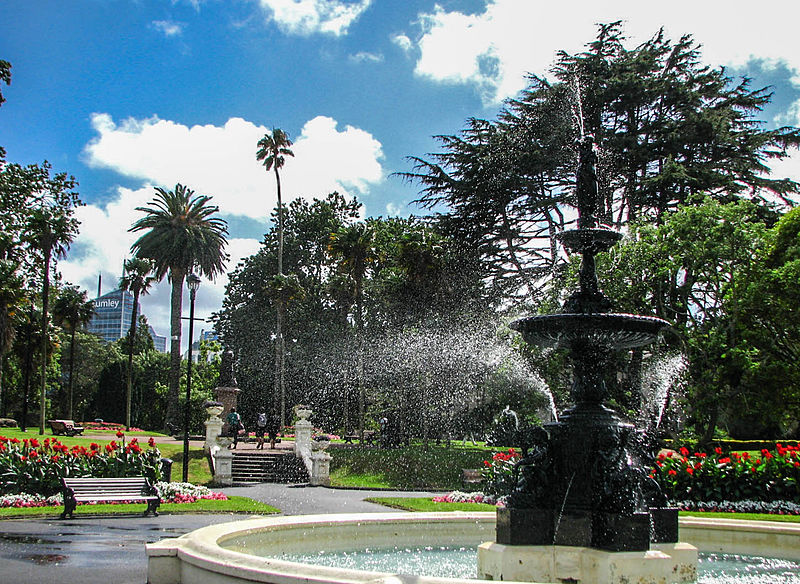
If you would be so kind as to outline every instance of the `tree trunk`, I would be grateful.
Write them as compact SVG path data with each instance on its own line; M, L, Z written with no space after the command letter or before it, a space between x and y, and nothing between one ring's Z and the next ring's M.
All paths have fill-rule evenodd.
M39 434L43 435L45 430L46 412L46 381L47 383L46 371L48 359L48 353L47 349L48 341L49 280L49 266L51 257L51 253L49 249L45 249L44 254L44 268L42 294L42 315L41 368L40 409Z
M74 363L75 341L76 325L74 322L71 328L70 354L69 356L69 371L68 394L68 406L67 415L68 419L74 419L73 414L73 383Z
M279 402L279 414L282 429L286 424L285 367L285 345L283 331L286 307L283 299L279 299L277 305L276 330L275 397ZM283 211L280 180L276 157L274 168L276 178L278 213L278 237L279 241L278 256L278 275L283 276L283 260L284 232Z
M132 365L137 322L136 320L137 316L139 297L139 291L135 289L130 327L129 328L129 337L128 358L126 376L126 430L130 431L131 421L131 407L132 385Z
M358 426L359 440L363 445L364 437L365 409L364 361L363 356L364 345L363 340L363 314L362 310L363 298L363 276L359 275L356 284L356 316L357 348L357 366L358 408Z
M178 407L181 358L181 322L182 300L182 288L185 275L183 269L170 269L170 277L172 286L171 293L171 306L170 327L171 331L169 384L167 398L167 407L165 415L165 422L173 427L178 427Z

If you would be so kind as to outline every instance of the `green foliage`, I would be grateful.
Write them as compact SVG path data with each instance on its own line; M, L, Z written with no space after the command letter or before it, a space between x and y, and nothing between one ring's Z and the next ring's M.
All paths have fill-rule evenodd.
M420 205L443 212L440 218L441 229L478 254L495 298L525 303L542 301L548 278L560 268L558 233L573 224L575 200L574 181L577 153L576 138L591 133L600 147L599 184L601 223L618 226L637 220L658 220L702 192L724 201L734 196L759 200L769 195L787 202L799 190L796 181L768 178L767 161L787 157L789 148L800 143L800 132L791 126L765 131L755 117L770 100L769 89L750 89L749 81L729 78L723 68L711 68L700 62L698 45L689 34L672 41L661 30L635 48L628 48L620 22L600 25L597 36L584 51L574 54L559 52L550 80L534 76L520 98L508 101L495 121L470 119L461 134L438 136L442 149L426 158L412 157L413 171L401 175L421 185Z
M462 468L476 468L481 467L486 456L486 451L471 449L409 446L397 449L336 449L331 464L332 475L339 469L346 469L346 474L375 474L378 468L388 486L401 489L456 489L460 487L461 472Z
M497 452L493 454L491 460L485 460L482 469L482 473L485 480L485 486L483 490L488 494L499 497L509 495L516 486L514 471L515 464L518 462L521 456L519 452L512 448L505 452Z
M680 448L680 456L660 455L651 474L659 484L665 495L672 501L693 501L697 502L754 500L761 501L789 501L800 502L800 458L797 447L782 447L779 443L774 451L763 449L759 455L754 456L749 453L725 453L718 447L712 455L701 452L690 453L686 448Z

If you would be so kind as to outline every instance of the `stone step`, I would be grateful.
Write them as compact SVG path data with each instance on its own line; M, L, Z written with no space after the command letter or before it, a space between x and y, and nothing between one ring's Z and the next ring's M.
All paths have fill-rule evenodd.
M249 451L245 452L234 452L232 463L232 479L236 483L278 482L282 483L295 482L305 482L309 480L308 474L302 461L290 453L270 453Z

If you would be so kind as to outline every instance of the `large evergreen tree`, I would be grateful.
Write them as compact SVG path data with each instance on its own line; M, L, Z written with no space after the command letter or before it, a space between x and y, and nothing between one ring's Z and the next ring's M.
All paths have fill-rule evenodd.
M687 35L674 42L661 31L639 46L628 48L619 22L600 26L597 38L578 54L560 53L549 78L531 76L529 86L518 99L509 100L495 121L471 119L460 135L438 136L443 150L426 158L413 156L414 170L403 175L423 186L419 203L426 208L446 210L439 215L443 229L479 251L498 297L525 299L538 296L559 258L556 236L574 217L574 174L577 153L575 143L582 134L592 134L600 147L599 182L601 223L618 226L632 219L649 218L657 221L699 192L723 199L739 196L762 201L786 202L799 190L796 181L768 177L770 160L787 156L787 149L800 143L800 131L787 127L767 131L755 117L772 96L766 89L751 89L749 79L733 80L721 69L702 65L697 44Z

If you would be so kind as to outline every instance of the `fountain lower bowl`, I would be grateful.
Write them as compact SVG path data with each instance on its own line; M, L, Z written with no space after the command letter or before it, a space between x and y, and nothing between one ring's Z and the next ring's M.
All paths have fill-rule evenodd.
M309 553L321 550L338 551L367 548L399 546L454 546L475 545L494 540L496 513L456 513L394 513L267 517L207 526L175 539L166 539L146 546L148 558L148 580L149 584L227 583L260 582L278 584L366 584L397 583L422 584L485 584L490 581L440 578L352 570L297 563L273 558L284 553ZM737 520L681 518L681 539L694 545L701 551L756 555L800 560L800 525ZM273 557L259 557L258 553Z
M653 343L661 331L670 326L669 322L656 317L619 313L561 313L527 317L512 322L509 327L521 333L526 342L539 346L570 346L575 345L603 347L614 350L628 349L647 345Z

